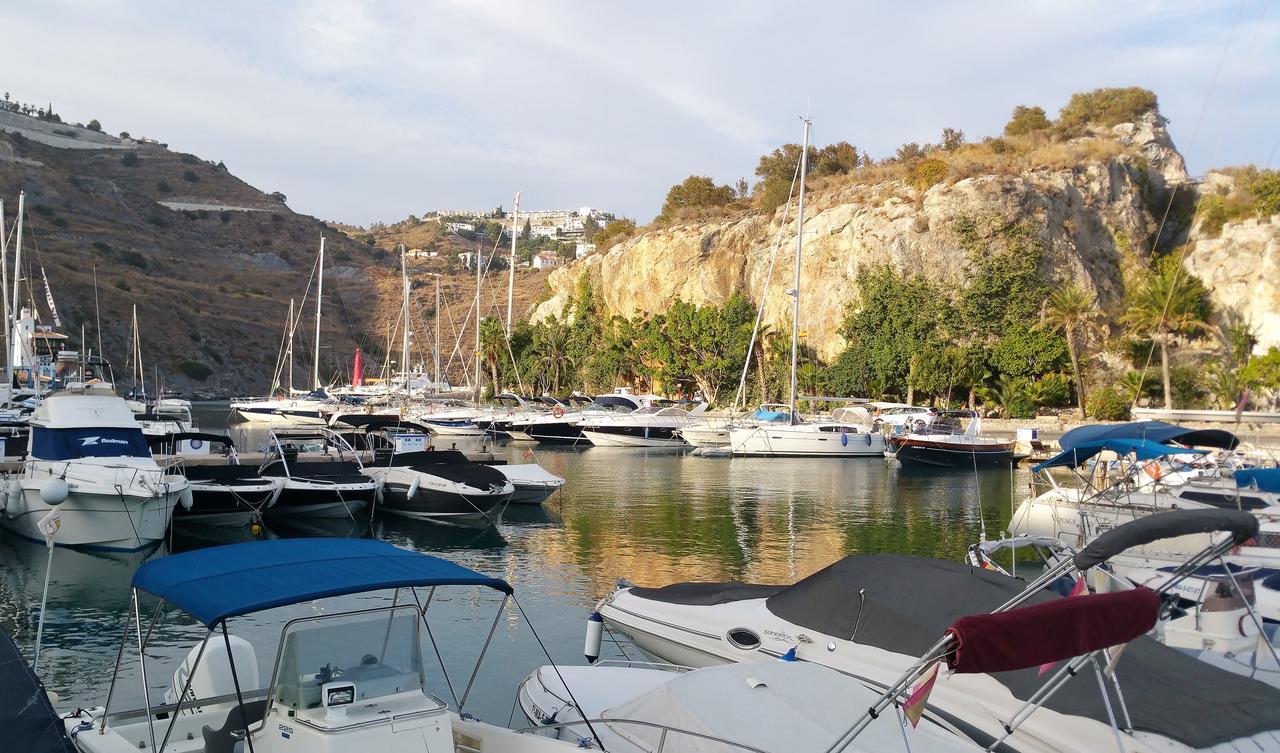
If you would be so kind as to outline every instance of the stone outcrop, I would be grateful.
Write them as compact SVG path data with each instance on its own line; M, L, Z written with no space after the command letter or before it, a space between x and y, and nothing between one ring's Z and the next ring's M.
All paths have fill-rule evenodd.
M1049 279L1072 280L1095 292L1104 307L1120 300L1130 271L1141 267L1155 224L1143 200L1143 187L1187 181L1185 166L1156 115L1139 123L1116 127L1114 138L1125 147L1121 155L1064 169L1043 168L1012 175L983 175L933 186L922 195L903 182L829 184L812 193L806 207L801 284L801 325L821 357L829 360L844 347L838 330L850 303L856 300L858 271L883 264L949 285L962 285L970 271L970 256L1014 248L1014 227L1020 243L1036 243L1043 251L1043 274ZM790 327L791 300L783 291L793 286L796 222L779 211L770 216L755 213L652 230L554 272L549 278L550 296L534 311L534 321L564 314L581 275L586 274L609 314L633 315L660 312L677 298L698 304L719 304L738 289L755 301L764 300L766 322L776 329ZM769 277L771 250L778 247L771 281Z
M1258 338L1256 352L1263 352L1272 347L1280 347L1280 215L1264 219L1252 219L1226 224L1217 238L1196 238L1192 249L1184 259L1184 268L1201 278L1210 290L1217 308L1251 323Z

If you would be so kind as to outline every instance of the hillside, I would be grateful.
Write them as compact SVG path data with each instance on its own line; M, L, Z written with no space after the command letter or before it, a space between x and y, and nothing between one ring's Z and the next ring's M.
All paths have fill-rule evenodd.
M347 237L351 231L290 210L281 194L270 195L242 181L219 162L171 151L161 145L119 138L0 111L0 195L5 201L7 231L13 232L18 192L26 191L27 211L24 245L24 274L29 274L42 323L51 323L39 284L40 268L46 271L65 330L77 342L82 326L91 347L96 350L94 278L96 271L102 347L115 364L121 385L130 381L121 368L128 362L131 307L136 303L149 381L157 371L166 386L189 392L226 395L261 392L269 386L291 297L302 300L312 273L320 237L327 237L325 314L322 326L322 373L327 377L349 371L352 351L358 342L371 354L366 363L377 364L400 309L399 270L391 239L373 245ZM461 327L474 295L474 278L459 268L444 282L445 335L452 344L450 317ZM418 273L428 266L414 262L415 315L430 333L434 314L434 283ZM310 374L313 300L308 299L308 323L299 326L295 375ZM505 278L500 282L491 274L483 303L488 314L507 299ZM461 353L469 362L473 335L463 333ZM521 291L545 285L522 275ZM451 379L464 381L458 358Z

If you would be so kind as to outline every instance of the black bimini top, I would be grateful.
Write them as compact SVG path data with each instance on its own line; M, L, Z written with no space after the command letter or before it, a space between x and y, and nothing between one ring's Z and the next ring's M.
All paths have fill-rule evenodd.
M0 727L5 737L5 749L27 753L75 753L75 748L66 735L64 724L52 707L45 689L30 668L13 640L4 630L0 630Z
M486 489L491 486L505 486L507 477L500 471L469 459L463 452L455 450L433 450L419 452L399 453L392 456L390 464L396 467L408 467L413 470L442 478L457 483L462 483L480 489Z
M949 561L890 554L849 556L767 598L766 607L775 615L790 622L837 637L854 638L856 624L856 642L918 657L931 647L954 621L963 616L990 612L1024 589L1025 582L993 572ZM1146 636L1129 643L1120 662L1121 685L1135 729L1164 735L1195 748L1205 748L1270 730L1280 730L1280 689L1208 665L1191 656L1162 645ZM1066 714L1084 716L1108 724L1108 716L1095 680L1076 677L1050 698L1045 707ZM1034 668L991 674L1020 700L1026 700L1048 679ZM1035 603L1060 597L1043 591L1028 602Z

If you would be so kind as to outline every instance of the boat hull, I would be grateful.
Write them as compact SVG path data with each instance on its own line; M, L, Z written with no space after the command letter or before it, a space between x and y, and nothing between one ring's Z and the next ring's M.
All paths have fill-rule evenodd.
M444 524L466 527L486 527L494 522L507 502L511 500L513 493L465 493L447 492L420 485L411 498L408 493L411 487L403 483L388 482L384 487L382 504L378 507L381 513Z
M883 457L887 445L883 435L870 432L849 432L797 431L789 427L763 427L731 431L732 454L736 457L835 457L840 458L863 457Z
M681 448L687 446L672 427L623 426L583 428L582 435L594 445L600 447L636 447L659 448Z
M300 515L319 517L342 518L352 517L375 502L376 484L315 484L302 479L286 479L277 500L265 513L269 517Z
M141 551L157 545L163 540L181 492L187 488L184 482L180 489L148 496L110 491L98 492L75 490L57 507L62 523L54 539L55 546L104 551ZM44 539L38 523L54 508L41 500L39 481L22 480L25 509L12 517L8 511L0 515L0 524L16 535L25 539L43 543Z
M252 522L275 503L281 492L282 484L268 482L259 484L225 485L203 485L199 483L192 483L192 507L189 511L179 507L175 509L174 524L242 526Z
M893 456L905 465L916 465L945 468L973 468L975 464L981 466L1005 466L1017 462L1020 458L1014 451L1012 442L981 445L926 440L889 438L889 449Z
M544 444L567 444L572 445L588 443L580 427L567 421L558 421L554 422L542 422L526 424L514 423L509 434L513 439L528 440Z

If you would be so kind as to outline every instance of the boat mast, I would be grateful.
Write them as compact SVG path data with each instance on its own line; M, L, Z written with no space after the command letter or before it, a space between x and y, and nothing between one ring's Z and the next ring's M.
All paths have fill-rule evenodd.
M22 346L21 335L17 330L18 320L19 283L20 277L24 211L25 203L25 192L19 193L16 227L15 258L13 277L12 295L9 301L11 307L9 311L9 325L12 336L12 341L10 345L7 381L12 385L12 376L20 361L21 356L14 356Z
M320 243L317 278L316 327L314 349L313 374L313 390L321 389L320 374L320 348L323 278L325 237L321 236Z
M794 286L791 292L793 299L793 321L791 350L790 397L790 421L793 426L796 422L796 404L799 325L801 274L802 240L804 216L804 200L805 180L807 169L807 151L811 122L807 117L803 119L804 129L802 142L797 223L796 253Z
M291 297L288 318L288 340L286 348L287 365L288 373L288 394L291 398L294 392L293 359L293 355L294 333L296 325L295 316L295 299Z
M441 273L429 273L435 280L435 339L434 360L435 382L434 391L439 393L441 384L441 358L440 354L441 342Z
M5 231L4 202L0 197L0 290L3 294L3 311L6 318L6 326L4 331L6 378L6 388L11 401L12 396L11 381L11 365L10 360L12 348L11 344L12 324L8 319L9 315L9 299L7 253L7 238Z
M401 244L400 249L402 276L402 337L401 362L406 398L410 389L409 364L409 302L410 286L407 269L404 244Z
M482 392L481 361L480 343L481 339L481 277L483 253L483 244L477 242L476 261L475 321L475 348L474 353L475 385L475 403L479 404Z
M519 211L520 192L518 189L515 193L512 217L512 227L511 248L509 262L508 298L506 329L508 338L510 339L513 317L513 299L514 277L516 265L516 252L518 215Z

